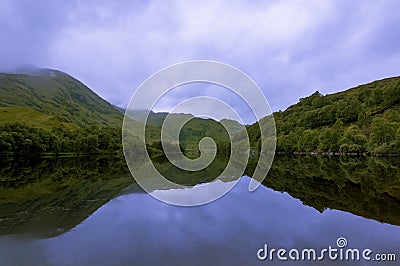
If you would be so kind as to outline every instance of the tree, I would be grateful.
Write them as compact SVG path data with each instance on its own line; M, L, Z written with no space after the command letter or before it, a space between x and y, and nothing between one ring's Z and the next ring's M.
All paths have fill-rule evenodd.
M377 145L382 145L386 143L388 143L394 140L395 139L396 129L396 124L394 123L389 122L387 119L379 117L375 117L372 122L371 127L371 136L370 136L372 143L372 145L376 146Z
M302 135L298 143L298 146L299 150L308 151L316 151L318 147L319 141L319 136L317 131L315 130L305 130Z
M6 132L2 131L4 132L0 132L0 151L5 152L11 152L14 144L14 140L10 134L11 133Z
M325 128L320 132L319 137L319 149L326 151L335 151L339 150L339 146L338 142L339 138L339 135L337 131L331 128Z
M357 152L357 153L366 151L367 137L363 134L359 130L358 126L354 125L349 126L344 132L343 138L340 139L340 148L339 148L341 152Z
M292 131L287 135L279 135L277 138L277 143L276 143L278 152L279 151L286 152L291 152L295 151L298 145L299 137L297 133L293 131Z
M358 100L357 98L352 98L347 101L341 101L337 110L337 117L342 118L345 122L349 122L356 121L358 118L360 112L361 114L362 109L362 105Z

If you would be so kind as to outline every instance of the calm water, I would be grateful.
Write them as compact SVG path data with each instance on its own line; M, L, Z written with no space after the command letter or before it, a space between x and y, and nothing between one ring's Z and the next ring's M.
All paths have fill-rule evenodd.
M249 177L243 176L235 187L226 195L213 203L196 207L177 207L165 204L142 192L127 173L122 160L106 158L64 158L58 159L52 158L33 161L8 161L1 164L0 213L0 265L268 265L275 264L284 265L290 262L278 263L277 259L261 261L257 258L257 251L266 244L271 248L301 249L314 247L317 251L330 246L337 248L336 241L339 237L345 237L348 243L346 248L371 249L374 253L396 253L397 262L378 263L361 261L357 262L351 261L347 265L397 265L400 260L400 166L395 161L368 158L360 159L351 158L277 157L269 175L263 185L254 192L248 192ZM209 182L211 174L208 170L190 178L189 183ZM344 261L331 261L326 258L323 262L296 262L297 265L343 265ZM182 181L185 177L184 173L164 167L165 171ZM213 170L217 176L224 164L224 159L215 163ZM252 175L251 164L245 174ZM159 166L166 166L161 160Z

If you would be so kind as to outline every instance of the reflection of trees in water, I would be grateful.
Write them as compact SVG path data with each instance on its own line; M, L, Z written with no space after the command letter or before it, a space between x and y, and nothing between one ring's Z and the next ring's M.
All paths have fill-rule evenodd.
M321 157L309 157L277 156L267 177L262 184L277 191L287 192L292 196L299 199L305 204L313 207L321 212L327 208L341 210L390 224L400 225L400 166L395 158L361 158L335 157L331 158ZM257 161L251 160L245 173L251 176Z
M74 227L85 219L96 210L118 194L123 189L134 182L129 174L122 158L76 157L69 158L55 158L18 160L2 162L0 170L1 185L0 190L0 234L12 234L20 232L31 232L44 237L56 235Z
M152 162L153 162L156 168L164 177L173 182L182 185L193 186L197 184L210 182L214 180L219 177L226 167L228 162L229 158L220 156L215 157L215 158L209 166L202 170L198 171L189 171L183 170L172 164L168 160L165 156L159 156L152 158Z
M128 193L143 192L130 176L123 157L71 157L69 158L53 158L0 162L0 234L11 234L32 232L44 237L57 235L78 225L96 210L129 186ZM341 210L383 222L398 225L400 224L400 166L395 159L379 158L332 158L277 156L263 185L278 191L287 192L304 203L320 211L327 208ZM172 181L190 186L215 180L226 166L228 158L218 156L206 170L191 172L183 171L169 163L162 155L152 159L157 170ZM256 159L252 157L244 174L251 176L257 163ZM221 178L225 182L232 181L237 176L233 173L229 177Z
M136 184L129 173L123 157L69 157L59 158L53 157L44 159L30 158L18 160L4 160L0 162L0 234L33 233L43 237L54 236L69 230L79 224L104 204L121 193L128 193L143 192L140 187ZM227 158L216 158L207 169L195 172L183 171L169 163L163 155L153 158L156 168L163 174L175 182L193 186L200 183L209 182L217 178L226 166ZM135 160L141 160L140 156L135 156Z
M108 178L112 178L120 174L127 174L127 168L123 160L123 158L110 156L106 157L94 156L96 157L85 156L80 157L49 157L45 158L27 157L0 161L0 187L6 188L9 187L23 187L30 183L35 183L47 178L49 178L57 183L57 182L64 181L68 178L73 177L77 179L89 179L94 180Z

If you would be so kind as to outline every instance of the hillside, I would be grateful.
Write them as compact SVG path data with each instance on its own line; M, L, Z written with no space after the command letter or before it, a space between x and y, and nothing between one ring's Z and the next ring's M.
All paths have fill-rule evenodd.
M23 74L0 74L0 144L1 152L65 152L94 153L121 149L121 128L123 117L123 109L116 108L101 98L79 81L62 72L49 69L36 69L35 71ZM333 94L323 95L317 92L282 111L273 113L277 129L277 151L285 153L313 152L320 153L391 155L400 155L400 76L376 81ZM171 114L172 124L166 127L167 140L174 141L170 136L180 122L189 120L181 129L179 139L183 149L196 151L200 140L204 137L210 137L215 140L222 153L230 152L229 137L221 122L230 127L236 133L235 140L241 141L246 135L241 131L241 125L235 121L225 119L220 122L214 120L195 117L189 114ZM146 142L151 149L159 152L161 127L168 114L151 112L147 121L146 134ZM259 126L267 128L273 121L268 116L247 128L252 148L259 149L261 143ZM131 124L133 128L140 128L139 123L143 123L146 111L130 111L130 119L137 121Z
M90 153L109 152L121 149L121 128L123 115L110 104L101 98L79 81L62 72L49 69L35 69L19 74L10 74L0 73L0 153L30 154L35 153Z
M150 146L159 150L161 149L161 129L166 118L169 115L169 121L165 128L167 141L173 141L172 135L177 129L178 131L180 125L184 124L179 133L179 142L184 150L194 152L193 156L198 155L198 145L200 140L205 137L211 137L218 145L222 145L230 141L227 131L221 123L212 119L207 119L196 117L190 114L176 113L168 114L165 112L150 112L146 124L146 143L150 144ZM144 123L147 111L129 111L129 118L140 123ZM227 125L234 134L239 132L244 127L236 121L225 119L223 121L225 125Z
M20 123L23 123L35 127L47 129L58 128L60 127L74 129L79 127L74 124L69 122L64 118L60 116L54 115L50 115L27 108L19 107L0 107L0 114L1 120L0 124L13 123L17 121Z
M33 110L49 116L55 116L54 120L60 120L78 125L82 127L91 125L106 126L120 126L122 122L122 115L110 104L101 98L81 82L67 74L56 70L48 69L38 69L28 74L10 74L0 73L0 107L4 108L13 107L23 108ZM1 116L3 122L10 122L10 117L6 120ZM27 120L29 121L29 113L28 116Z
M277 151L284 152L319 152L364 153L380 155L391 154L400 154L400 77L394 77L373 82L330 95L323 95L317 92L308 97L300 99L298 103L289 107L285 111L273 113L277 128ZM252 146L256 147L260 141L259 124L255 123L247 128ZM259 123L263 124L265 118Z
M111 152L122 149L121 136L121 128L124 110L111 105L97 95L82 83L69 75L59 71L50 69L30 69L17 74L10 74L0 73L0 153L85 153ZM172 124L167 129L167 133L172 131L179 121L191 119L182 129L180 139L187 150L196 149L201 138L207 136L212 137L219 142L225 142L229 139L222 125L214 120L197 118L189 114L172 114ZM151 112L146 127L146 142L154 152L160 153L160 143L161 127L168 113L157 113ZM140 111L130 112L132 133L138 133L144 120L145 113ZM231 121L229 125L237 129L241 125L236 122ZM169 141L174 141L169 137Z

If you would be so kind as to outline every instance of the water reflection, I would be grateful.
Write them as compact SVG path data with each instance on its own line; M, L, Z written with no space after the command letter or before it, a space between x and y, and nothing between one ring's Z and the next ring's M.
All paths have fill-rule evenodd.
M54 158L2 161L0 169L0 235L17 234L33 234L40 237L49 237L62 234L77 226L99 208L112 199L119 196L143 192L130 176L122 158L113 157L77 158ZM379 158L330 158L277 156L270 172L263 185L276 191L285 192L321 213L328 209L342 210L359 216L394 225L400 225L400 175L399 166L395 160ZM194 196L193 191L201 191L202 184L212 182L223 170L226 165L226 158L217 158L207 170L195 172L182 171L167 162L163 157L155 159L156 168L172 181L194 187L194 189L187 189L186 194ZM216 191L222 187L228 186L239 177L233 174L212 183ZM154 193L167 193L171 197L179 197L186 193L159 190ZM251 176L256 159L249 161L246 174ZM247 198L249 193L245 193L240 197ZM282 211L274 209L270 212ZM244 211L238 208L238 212Z
M80 223L96 210L118 194L124 188L133 183L132 179L128 174L122 158L109 157L105 158L98 157L94 158L86 157L68 157L64 158L29 158L22 160L16 160L2 161L0 171L0 235L27 233L42 237L48 237L64 233Z
M400 225L400 165L396 158L357 158L335 157L331 158L323 157L284 157L276 157L270 173L262 184L277 191L287 192L295 198L299 199L305 204L312 207L321 212L328 208L341 210L389 224ZM247 174L251 176L252 168L253 160L249 165Z
M141 190L129 175L122 158L51 158L36 160L3 162L1 167L0 192L0 261L5 265L234 265L274 265L280 262L258 261L255 253L266 244L274 248L310 248L321 249L334 244L339 236L346 237L351 248L369 248L376 252L393 252L399 255L400 239L399 215L400 205L400 172L395 160L372 158L343 158L281 157L277 156L268 176L261 187L253 193L248 191L249 177L242 177L234 188L222 198L210 204L189 208L172 206L156 200ZM213 182L227 162L224 158L218 158L208 170L191 173L178 170L159 157L155 162L157 169L171 179L197 188L208 182L215 187L228 185L238 177L226 178ZM256 160L251 160L245 173L250 176ZM174 196L177 191L159 190ZM333 264L329 260L320 264ZM357 264L351 261L347 265Z
M189 208L172 206L158 201L143 193L134 193L117 197L106 204L73 230L53 238L41 240L21 240L11 236L0 238L0 259L7 265L188 265L276 265L276 261L257 261L256 251L266 243L272 247L299 248L312 247L318 249L333 245L339 236L346 236L351 247L364 248L368 247L376 252L398 252L400 246L399 227L384 224L340 211L328 210L321 214L313 208L305 206L298 200L292 198L289 194L277 192L264 187L250 194L247 189L249 178L243 177L232 191L212 204ZM333 263L326 260L323 265ZM298 265L311 265L299 262ZM356 265L352 262L346 265Z
M0 235L15 234L32 234L38 237L50 237L64 233L78 225L100 207L113 198L123 194L144 192L134 181L130 174L122 157L66 157L62 158L50 157L48 158L29 158L17 160L6 160L0 161ZM207 169L195 172L183 171L174 166L162 157L156 157L154 160L156 168L172 181L190 186L211 182L225 169L227 158L216 158ZM224 186L229 185L231 180L237 180L240 176L231 175L221 179L220 185ZM193 194L189 191L182 193L171 191L170 197L181 197L188 193ZM143 175L146 175L146 167L142 165ZM198 191L199 186L193 190ZM151 175L148 182L152 181ZM217 185L215 192L219 190Z

